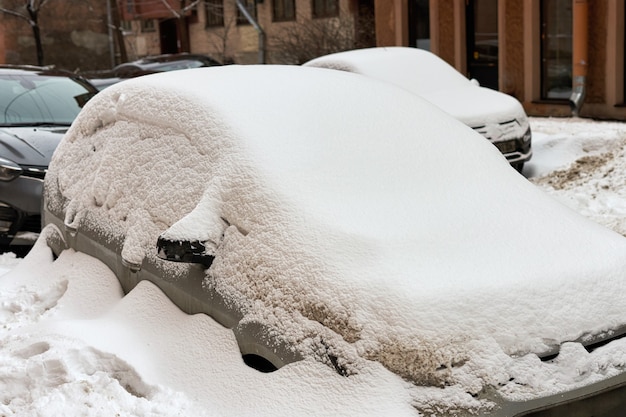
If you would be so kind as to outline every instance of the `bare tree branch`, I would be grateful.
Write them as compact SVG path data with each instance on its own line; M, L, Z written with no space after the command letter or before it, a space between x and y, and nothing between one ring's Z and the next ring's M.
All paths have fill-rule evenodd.
M293 64L301 64L319 56L355 48L355 38L354 23L351 18L322 18L308 20L300 19L284 29L279 36L272 37L271 45L272 53L276 61ZM346 12L339 16L350 16Z
M43 65L44 63L43 47L41 37L40 29L38 21L39 11L50 0L25 0L23 4L26 14L21 13L17 10L22 8L22 6L16 6L15 8L11 9L4 7L0 8L0 12L26 20L29 24L33 32L33 36L35 41L37 57L37 65ZM20 4L17 2L13 4Z

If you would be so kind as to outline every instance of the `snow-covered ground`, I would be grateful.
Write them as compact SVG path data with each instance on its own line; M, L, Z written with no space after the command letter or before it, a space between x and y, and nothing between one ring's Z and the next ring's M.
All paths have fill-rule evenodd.
M626 236L626 146L626 124L618 122L596 121L575 118L555 119L533 118L531 124L533 129L534 157L523 172L531 181L555 196L564 203L589 218Z
M360 374L345 379L328 367L307 360L288 365L275 373L263 374L243 364L234 335L205 315L190 316L180 312L154 285L142 283L125 297L114 275L99 262L83 254L66 251L54 263L47 248L40 242L23 261L9 253L0 256L0 416L170 416L265 415L269 416L320 415L396 416L416 414L408 384L382 367L372 367ZM524 171L529 180L575 210L603 225L626 235L626 193L624 189L626 124L575 119L531 118L535 155ZM424 402L441 394L440 389L423 388ZM460 391L457 399L462 407L468 400ZM445 392L454 403L454 389Z

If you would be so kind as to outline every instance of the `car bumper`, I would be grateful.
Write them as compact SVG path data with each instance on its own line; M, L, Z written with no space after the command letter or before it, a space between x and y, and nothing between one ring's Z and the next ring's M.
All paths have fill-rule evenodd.
M496 125L490 125L475 127L473 129L489 140L496 146L509 162L512 166L519 166L530 160L532 156L532 136L530 127L516 120L505 122Z
M0 245L32 245L37 238L41 228L41 208L43 184L43 179L21 176L9 182L0 181Z
M626 408L626 371L620 374L580 388L556 394L527 401L510 401L494 400L497 405L494 409L478 415L494 417L616 417L623 416Z

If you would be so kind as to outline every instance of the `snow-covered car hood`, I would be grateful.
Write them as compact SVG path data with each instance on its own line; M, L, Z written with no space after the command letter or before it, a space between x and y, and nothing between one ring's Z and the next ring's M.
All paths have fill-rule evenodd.
M111 239L124 239L122 256L140 264L143 257L153 257L158 236L208 242L216 257L206 274L204 286L218 291L249 320L262 321L306 357L325 352L346 375L365 371L376 362L418 386L444 387L471 398L488 387L515 398L561 389L618 372L622 358L605 354L597 370L571 378L567 370L589 357L598 364L598 357L570 348L557 365L541 361L536 355L557 350L561 344L610 333L626 323L626 238L585 219L545 194L511 168L497 149L475 132L418 96L356 74L315 68L279 66L231 66L149 75L106 88L87 104L55 152L46 181L47 206L66 213L66 223L76 227L89 223Z
M526 114L519 101L510 96L488 88L482 87L468 83L466 87L442 90L421 94L424 98L464 123L473 128L484 126L493 123L498 124L516 120L521 124L523 129L517 137L521 137L529 126Z
M0 155L22 165L42 167L47 167L49 163L53 153L67 130L69 126L67 127L0 127Z

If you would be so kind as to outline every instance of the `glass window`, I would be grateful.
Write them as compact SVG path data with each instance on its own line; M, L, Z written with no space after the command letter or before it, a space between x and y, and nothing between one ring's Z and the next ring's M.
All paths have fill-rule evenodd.
M128 33L132 32L132 22L128 20L121 20L120 23L120 27L124 33Z
M242 0L242 4L243 3L248 13L249 13L255 20L257 16L256 11L256 0ZM251 24L238 7L237 8L237 24Z
M206 27L215 27L224 25L224 15L223 0L205 0L206 21L205 24Z
M156 30L154 20L150 19L146 20L141 20L141 32L153 32Z
M291 21L295 20L295 0L273 0L273 21Z
M312 0L313 17L317 18L326 17L333 17L338 16L339 12L338 0Z
M409 28L411 46L426 50L430 50L430 35L429 12L429 0L412 0L409 4L409 17L411 24Z
M70 125L83 106L95 93L79 83L69 78L59 76L17 75L1 75L0 80L0 125L23 125L49 123L53 124Z
M541 91L542 99L569 99L572 89L572 0L541 0L541 37L542 41L541 48Z

